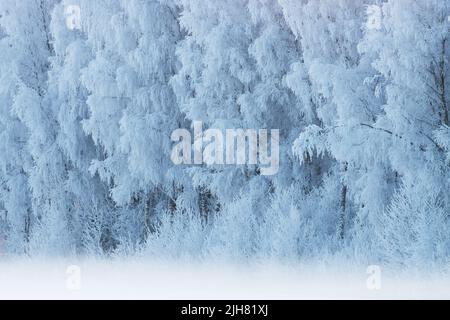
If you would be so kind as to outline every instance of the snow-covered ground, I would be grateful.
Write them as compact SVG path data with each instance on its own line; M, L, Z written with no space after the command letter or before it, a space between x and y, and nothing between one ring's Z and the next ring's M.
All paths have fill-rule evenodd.
M350 268L320 267L266 264L238 266L234 265L157 262L138 260L124 262L96 260L82 261L72 261L64 260L40 262L27 260L11 261L0 261L0 299L28 299L207 299L354 299L392 299L396 298L419 299L439 299L450 298L450 276L441 274L420 275L415 272L396 274L390 271L377 273L367 274L367 268L354 267Z

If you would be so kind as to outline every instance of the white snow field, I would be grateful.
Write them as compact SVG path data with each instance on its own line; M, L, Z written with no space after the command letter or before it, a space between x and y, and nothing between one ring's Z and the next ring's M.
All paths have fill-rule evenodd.
M397 275L391 271L381 272L375 285L365 267L340 268L334 267L320 267L266 264L242 265L199 264L180 262L153 262L145 260L135 260L124 262L97 260L81 261L62 260L42 262L27 260L18 261L0 261L0 299L153 299L157 300L168 299L226 299L275 299L441 299L450 298L450 278L447 273L421 274L417 272L403 272Z

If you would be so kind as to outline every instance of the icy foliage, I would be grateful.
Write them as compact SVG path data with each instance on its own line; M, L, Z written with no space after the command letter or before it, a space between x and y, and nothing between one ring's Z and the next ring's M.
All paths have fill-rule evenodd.
M0 3L0 254L41 256L143 254L154 257L237 260L254 259L309 260L345 257L361 261L382 261L399 265L446 264L450 257L450 38L450 0L73 0L7 0ZM206 129L280 129L279 169L276 175L263 175L261 164L176 166L171 160L173 130L191 130L200 120Z

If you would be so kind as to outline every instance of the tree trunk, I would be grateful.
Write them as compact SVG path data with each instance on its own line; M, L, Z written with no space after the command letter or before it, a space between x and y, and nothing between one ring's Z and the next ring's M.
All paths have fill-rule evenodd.
M343 182L343 184L341 188L340 197L340 208L339 225L338 229L340 238L344 240L345 234L346 222L347 200L347 196L348 188L345 182ZM344 176L348 169L348 163L344 163L343 172Z
M447 41L445 38L442 43L442 47L441 58L439 68L439 85L441 105L442 110L441 113L441 123L444 125L448 126L449 124L449 113L446 98L446 69L445 71L446 63L446 45Z

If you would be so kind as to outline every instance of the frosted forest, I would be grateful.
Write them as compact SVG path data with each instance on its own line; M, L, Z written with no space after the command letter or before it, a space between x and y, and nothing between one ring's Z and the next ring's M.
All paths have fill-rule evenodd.
M91 256L104 257L142 255L151 258L242 261L265 259L279 261L330 261L334 259L401 266L447 266L450 257L450 0L0 0L0 257L18 256L37 257ZM207 164L193 166L176 164L170 159L173 150L172 131L181 128L191 129L197 120L206 128L279 129L279 171L273 175L263 175L258 164L225 165Z

